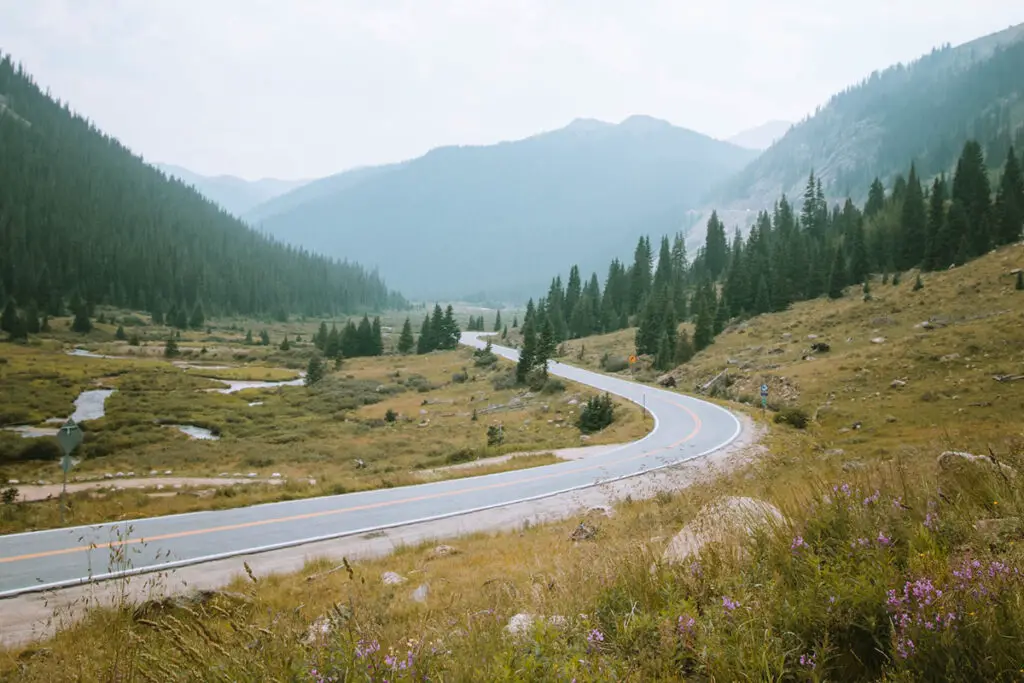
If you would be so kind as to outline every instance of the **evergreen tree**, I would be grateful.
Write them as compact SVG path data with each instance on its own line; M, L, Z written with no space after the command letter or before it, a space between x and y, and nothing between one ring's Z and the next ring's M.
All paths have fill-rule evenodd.
M29 303L22 317L25 330L27 334L37 334L41 331L39 311L34 301Z
M519 384L525 383L530 371L534 368L538 348L538 342L533 320L524 321L522 332L523 334L523 342L522 347L519 351L519 357L516 369L516 379Z
M720 220L715 210L707 222L704 255L704 260L708 273L712 279L717 279L726 266L729 253L724 224Z
M675 359L675 351L666 331L663 330L660 335L654 360L654 367L659 370L663 371L671 368Z
M446 308L442 321L441 331L442 335L439 340L439 348L449 350L457 348L461 336L459 327L454 317L453 307L449 304Z
M860 283L869 275L870 268L862 218L858 215L850 228L849 237L850 250L849 279L851 283Z
M152 307L151 314L152 323L155 325L164 325L165 321L163 308L158 299Z
M379 316L376 315L371 325L372 347L372 356L379 356L383 355L384 347L381 322Z
M990 227L991 199L991 191L981 145L976 140L969 140L965 144L957 166L953 182L952 198L961 202L967 216L968 240L968 257L980 256L988 251L991 243ZM959 240L959 236L953 233L954 239Z
M537 349L533 361L533 367L540 368L544 376L547 377L547 363L554 355L556 347L556 342L554 336L554 329L550 316L545 316L541 326L541 330L537 342Z
M261 344L264 346L270 346L270 339L268 331L264 329L260 332Z
M675 356L674 361L676 365L681 365L691 360L694 354L694 348L687 331L683 329L678 336L675 345Z
M635 337L635 347L637 355L652 355L657 353L659 340L663 331L664 309L663 289L654 295L649 297L639 318L637 330Z
M508 329L507 325L503 327L501 334L501 339L504 339L503 340L507 339L508 333Z
M410 318L407 316L404 322L397 346L398 353L407 354L411 352L415 345L415 341L411 325Z
M333 322L331 328L328 333L323 352L324 357L330 359L337 359L343 357L342 348L342 334ZM351 321L347 321L350 328L352 325Z
M863 295L863 301L867 302L871 300L872 298L870 285L868 279L865 279L863 285L862 291Z
M770 312L772 308L767 281L763 274L759 277L753 312L758 315Z
M494 322L493 332L498 332L502 330L503 324L502 326L501 312L499 309L496 313L495 324Z
M519 326L518 318L515 314L514 317L512 325L512 329L517 329Z
M1024 271L1018 271L1016 278L1015 288L1018 292L1024 290Z
M314 347L322 352L326 349L329 333L325 321L322 321L316 333L313 338Z
M183 330L189 328L189 317L184 305L176 308L173 323L174 327Z
M720 298L717 303L715 316L713 324L713 332L715 336L721 333L727 325L730 318L728 308L724 299Z
M364 351L368 346L369 339L371 332L368 322L366 327L361 333L360 329L363 325L357 326L351 319L347 320L343 330L339 331L340 350L340 354L346 357L355 357L365 355Z
M694 350L699 352L711 344L714 337L714 327L715 305L712 292L709 297L710 285L706 288L702 288L702 295L697 298L696 309L696 327L693 339Z
M123 326L119 325L115 333L115 338L118 340L123 341L127 339L127 336L123 327Z
M285 334L282 341L279 346L279 350L286 352L290 350L291 346L287 334Z
M354 351L345 353L346 357L362 357L374 355L374 349L375 345L373 335L372 325L367 315L364 314L358 326L356 343Z
M928 221L922 189L917 175L916 166L912 163L907 183L907 187L902 207L901 220L901 247L897 262L898 269L905 270L918 266L923 261L928 231Z
M875 177L870 187L868 199L864 209L864 214L865 218L869 219L873 217L881 211L885 204L885 190L879 178Z
M194 329L201 329L205 324L205 314L201 303L197 300L193 309L189 322L189 326Z
M15 301L9 298L0 318L0 329L8 334L10 339L17 340L25 338L26 334L25 326L18 313Z
M843 290L846 285L846 265L844 253L841 244L835 250L832 262L831 270L829 275L828 294L829 298L834 299L842 298Z
M431 328L431 316L426 315L422 324L419 337L417 341L417 345L416 350L418 354L424 354L428 353L432 350L431 346L433 335Z
M80 334L84 334L88 333L92 330L93 326L88 314L88 307L84 304L80 304L74 311L74 319L71 327L72 331Z
M322 381L326 374L326 368L324 363L319 354L314 352L308 363L304 380L306 386L312 386Z
M913 287L913 291L918 291L924 288L922 278L919 272L916 276L915 282Z
M958 266L964 264L970 256L971 243L970 238L969 217L964 205L959 199L954 199L949 208L946 224L946 231L948 235L948 242L953 248L949 262ZM949 265L940 263L944 268Z
M634 253L634 263L630 272L629 293L629 307L626 313L631 314L638 313L650 292L651 284L651 267L652 255L648 238L640 237Z
M253 335L251 329L247 331L245 338L245 344L250 345L254 344L253 343Z
M165 343L164 356L170 358L175 357L179 355L179 349L178 344L175 338L172 336L167 339Z
M947 189L944 177L940 176L933 181L929 201L927 232L927 237L925 241L925 252L922 264L922 268L929 271L948 266L952 258L952 248L946 220L946 211Z
M995 240L998 245L1011 244L1020 239L1024 228L1024 180L1012 145L1007 156L998 190L994 209L995 229Z
M444 343L447 332L447 328L444 318L444 310L436 303L431 316L430 330L431 334L428 349L432 351L444 348Z
M571 268L566 288L563 312L568 316L571 316L582 295L582 283L578 266L574 264Z

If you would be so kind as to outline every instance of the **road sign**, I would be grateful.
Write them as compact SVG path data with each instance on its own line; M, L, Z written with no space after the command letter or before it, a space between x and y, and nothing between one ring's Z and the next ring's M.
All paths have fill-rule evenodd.
M61 461L61 465L62 469L65 474L71 469L74 463L70 455L64 455Z
M83 441L83 433L73 419L69 418L65 424L58 430L57 439L63 450L66 457Z
M766 384L762 384L760 388L760 393L763 399L764 398L768 396L768 385Z
M635 355L630 355L629 359L628 359L630 364L635 364L637 361L637 356Z

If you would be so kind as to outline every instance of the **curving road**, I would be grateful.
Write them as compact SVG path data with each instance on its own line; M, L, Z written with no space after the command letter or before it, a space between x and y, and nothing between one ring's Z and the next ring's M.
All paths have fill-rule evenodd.
M68 586L124 575L167 569L447 517L545 497L635 475L701 457L727 445L739 436L742 425L729 411L699 399L551 361L549 373L611 393L644 406L654 419L655 427L644 439L583 459L529 469L405 487L259 505L235 509L181 514L122 522L0 536L0 597ZM478 348L485 346L480 333L464 333L461 343ZM519 354L514 350L494 345L493 352L514 361Z

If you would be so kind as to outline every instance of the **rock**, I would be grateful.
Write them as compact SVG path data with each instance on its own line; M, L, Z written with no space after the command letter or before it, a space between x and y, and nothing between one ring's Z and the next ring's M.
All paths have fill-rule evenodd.
M597 528L584 522L581 522L572 533L570 537L571 541L591 540L597 536Z
M114 475L110 473L104 473L103 478L106 479L112 479Z
M848 461L842 464L842 468L844 472L849 472L862 469L864 468L864 464L859 461Z
M994 467L996 463L990 456L972 454L967 452L951 451L946 451L939 455L937 462L940 470L944 473L954 473L969 468ZM1017 473L1015 469L1007 464L999 463L998 466L1001 473L1009 478L1015 478Z
M571 406L574 406L579 404L579 400L575 398L571 398L567 403Z
M421 409L419 412L420 415L424 415L428 414L428 411L425 409Z
M960 354L956 353L952 353L943 356L938 359L942 362L949 362L960 358Z
M885 343L886 339L883 337L875 337L870 340L872 344L881 344Z
M808 356L804 356L803 359L805 361L811 361L815 360L815 357L812 355L806 355Z
M901 388L907 386L907 381L899 379L894 379L890 384L890 388Z
M249 478L255 478L258 476L257 473L253 472L251 472L246 475Z
M425 603L429 594L429 585L425 583L419 586L412 592L410 596L413 601L420 603Z
M12 486L16 486L20 484L20 480L16 479L9 479L7 483L7 484Z
M442 544L437 546L430 551L429 559L435 559L460 554L459 550L451 546Z
M770 503L749 497L725 497L703 507L694 519L689 523L672 539L662 556L662 561L671 564L679 564L698 554L709 544L720 542L737 543L744 536L750 536L758 530L766 528L774 524L783 524L786 520L780 511Z
M315 478L312 478L308 479L308 485L313 486L315 486L317 484L317 480Z
M355 468L358 469L362 469L366 467L366 464L364 460L360 459L356 459L355 462Z
M657 379L657 383L662 386L672 388L676 387L676 380L671 374L663 375Z
M124 472L120 472L120 471L113 475L117 478L122 478L125 476Z
M893 423L897 422L897 418L896 417L891 415L887 415L884 420L888 423Z
M277 472L275 472L271 474L271 478L281 478L281 474Z
M818 335L814 334L808 334L807 337L808 340L814 340L818 338Z
M811 345L811 351L821 353L826 353L830 351L830 344L823 342L817 342Z
M924 329L933 329L936 327L929 321L923 321L915 325L915 328Z
M381 580L384 585L399 585L405 583L408 579L395 572L390 571L382 573Z
M129 471L126 476L129 477L134 477L135 475L136 474L132 471Z
M610 507L604 506L596 506L590 508L587 512L587 516L602 516L610 518L614 515L614 511Z
M165 470L164 473L164 475L168 475L168 476L172 474L172 470Z
M225 478L230 476L229 473L225 472L221 472L223 473L218 474L218 477Z

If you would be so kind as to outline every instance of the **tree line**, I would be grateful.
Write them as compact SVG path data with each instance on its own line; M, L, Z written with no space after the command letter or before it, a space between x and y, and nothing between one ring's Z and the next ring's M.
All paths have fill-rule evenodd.
M337 360L344 358L367 357L384 355L384 347L381 322L379 317L374 317L372 323L365 313L358 324L349 319L341 331L334 323L328 331L326 323L322 321L312 340L316 348L327 358Z
M404 307L403 297L389 290L376 272L284 245L253 230L186 185L163 174L59 102L48 97L8 55L0 54L0 92L4 97L0 129L0 307L12 300L29 328L44 315L79 314L69 302L76 298L88 306L108 305L150 312L180 329L191 325L198 307L206 315L316 315Z
M656 262L649 236L639 238L630 266L613 259L602 289L595 273L584 283L576 266L571 267L565 286L558 275L536 305L531 298L523 328L527 371L548 359L562 341L636 326L636 354L653 356L655 368L665 369L681 363L710 344L731 320L787 309L794 302L825 296L840 298L847 286L866 283L871 274L894 274L914 268L929 271L960 265L997 247L1018 241L1024 229L1024 182L1021 171L1024 162L1010 146L993 195L982 145L971 139L964 146L951 179L942 174L924 183L912 162L906 176L898 174L888 191L877 178L872 182L865 205L859 209L850 198L829 208L819 179L810 173L799 212L783 194L770 211L761 211L745 240L737 229L730 241L716 211L708 219L705 242L691 263L688 258L682 233L661 238ZM685 320L695 325L692 339L677 326Z

